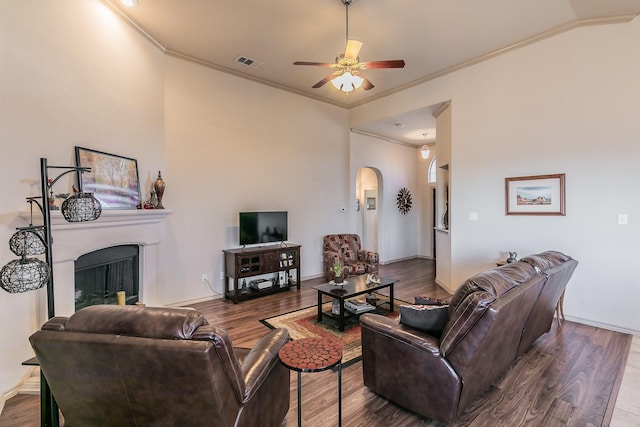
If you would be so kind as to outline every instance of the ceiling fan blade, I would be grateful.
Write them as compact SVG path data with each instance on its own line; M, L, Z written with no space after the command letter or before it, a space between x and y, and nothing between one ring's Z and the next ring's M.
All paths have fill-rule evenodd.
M373 88L374 88L374 86L368 78L366 77L361 73L358 75L364 80L362 86L363 90L369 90Z
M404 60L387 60L385 61L377 61L365 62L364 64L367 69L391 68L404 68L405 64Z
M344 57L346 59L357 60L359 53L363 43L356 40L348 40L346 46Z
M328 82L332 80L337 77L334 73L332 73L312 86L312 88L319 88L326 84Z
M331 67L336 65L333 63L329 63L311 62L301 61L297 61L292 64L294 65L303 65L318 66Z

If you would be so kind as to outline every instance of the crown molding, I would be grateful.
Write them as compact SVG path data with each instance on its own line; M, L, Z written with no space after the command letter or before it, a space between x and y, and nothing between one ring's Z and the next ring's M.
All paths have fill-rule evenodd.
M184 60L193 63L221 72L268 86L319 101L343 108L348 108L347 105L330 100L292 88L281 85L268 80L264 79L229 68L214 64L196 57L184 54L180 52L169 49L165 49L165 55Z
M627 23L634 19L638 14L626 14L604 17L579 19L561 25L518 42L454 65L416 80L409 82L405 84L350 105L349 109L369 103L382 98L408 89L443 76L454 72L488 60L498 56L515 50L580 27L600 25L617 24Z
M164 52L166 52L167 48L154 38L148 33L132 18L122 9L120 5L112 0L101 0L106 5L126 22L130 25L137 31L146 38L159 49Z
M579 19L560 25L526 39L451 66L394 88L377 94L352 104L345 104L285 86L238 71L211 63L202 59L169 49L151 36L113 0L102 0L110 9L114 10L117 14L167 55L194 63L248 80L336 106L347 110L364 105L389 96L454 72L488 60L498 56L580 27L627 23L637 17L639 13L631 13L601 17L595 17Z
M432 147L436 146L436 141L430 141L425 143L418 146L391 138L353 128L350 128L350 132L378 139L407 147L419 150L425 145Z

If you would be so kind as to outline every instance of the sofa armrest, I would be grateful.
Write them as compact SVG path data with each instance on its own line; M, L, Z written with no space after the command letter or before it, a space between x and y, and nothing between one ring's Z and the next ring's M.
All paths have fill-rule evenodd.
M437 357L441 356L439 346L439 339L422 331L400 324L395 320L390 319L384 316L368 313L360 317L361 326L369 329L373 332L391 337L403 343L427 352Z
M344 260L341 254L337 252L324 252L324 258L325 266L330 267L340 262L340 263L344 263Z
M370 251L364 250L359 250L357 256L358 256L358 260L363 261L370 264L375 264L379 262L379 256L377 252Z
M244 398L245 402L251 399L263 383L275 365L280 364L278 353L281 347L289 341L289 335L287 330L279 328L271 331L262 337L253 347L243 360L241 367L245 383L245 393Z
M455 417L462 386L462 381L450 364L440 353L438 339L426 333L398 323L383 316L371 314L365 314L360 317L362 340L362 353L363 378L365 386L380 395L405 408L424 416L450 423Z
M43 330L48 330L61 331L65 330L65 326L68 319L67 317L54 317L50 319L40 328Z

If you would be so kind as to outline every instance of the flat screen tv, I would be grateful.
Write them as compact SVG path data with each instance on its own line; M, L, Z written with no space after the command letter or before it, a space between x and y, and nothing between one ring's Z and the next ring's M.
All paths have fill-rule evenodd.
M274 212L239 212L239 245L246 245L287 241L288 233L287 227L288 223L288 212L284 211L278 211Z

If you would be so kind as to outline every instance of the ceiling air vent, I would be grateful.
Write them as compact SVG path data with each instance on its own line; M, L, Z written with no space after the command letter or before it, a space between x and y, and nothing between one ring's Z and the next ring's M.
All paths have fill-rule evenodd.
M255 69L259 68L259 67L264 63L244 56L238 56L235 60L235 62Z

